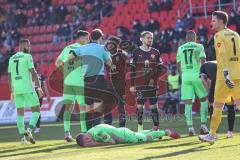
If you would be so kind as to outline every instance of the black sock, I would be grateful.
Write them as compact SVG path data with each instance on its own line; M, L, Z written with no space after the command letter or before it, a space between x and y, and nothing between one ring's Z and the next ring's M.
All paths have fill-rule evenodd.
M120 101L118 105L119 117L119 127L125 127L126 123L126 117L125 113L124 102L122 100L118 100Z
M227 130L232 131L233 131L235 119L235 114L234 105L226 105L228 109L228 125L229 129Z
M88 131L91 127L92 129L93 123L93 113L86 113L86 123L87 129Z
M100 124L101 120L101 113L99 112L94 112L93 115L93 122L92 123L93 127L99 124Z
M110 112L105 114L104 115L104 123L107 124L112 125L112 113Z
M41 115L40 113L40 115L37 122L36 127L36 128L40 128Z
M152 108L154 109L151 109L152 114L152 118L154 126L159 126L159 116L158 109L156 108Z
M141 125L143 124L143 109L138 109L137 107L137 116L138 124Z
M210 120L211 120L213 112L213 105L211 105L209 106L209 110Z

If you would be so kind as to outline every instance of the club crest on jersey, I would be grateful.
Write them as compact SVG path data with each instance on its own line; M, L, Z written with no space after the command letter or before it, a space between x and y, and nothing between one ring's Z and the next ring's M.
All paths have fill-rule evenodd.
M154 59L155 57L155 55L153 54L151 54L151 58Z
M116 61L119 61L119 56L116 56Z
M221 47L221 43L217 43L217 46L218 48Z

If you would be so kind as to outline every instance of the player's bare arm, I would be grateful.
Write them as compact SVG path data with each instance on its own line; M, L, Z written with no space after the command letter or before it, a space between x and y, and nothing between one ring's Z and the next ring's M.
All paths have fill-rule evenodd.
M39 97L43 97L43 92L41 86L41 84L38 78L36 70L33 68L32 69L31 67L30 72L32 76L32 78L35 84L36 84L37 90L39 94Z

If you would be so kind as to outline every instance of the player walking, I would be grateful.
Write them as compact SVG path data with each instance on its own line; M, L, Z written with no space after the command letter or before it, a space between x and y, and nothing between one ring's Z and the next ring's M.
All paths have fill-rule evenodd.
M213 103L214 99L214 90L216 82L216 79L217 65L216 61L211 61L204 63L201 67L200 72L200 76L204 83L204 84L208 91L208 100L211 108L210 109L210 119L211 119L213 112L213 108L211 104ZM232 98L228 100L230 101L228 102L226 102L225 105L227 107L228 111L228 127L227 138L232 138L233 136L233 131L235 119L235 112L234 108L235 106L233 102L232 103ZM211 81L209 89L208 90L208 85L207 80L210 79Z
M36 85L36 90L38 91L39 97L43 97L43 92L36 72L34 66L33 62L32 57L29 52L30 52L30 43L28 39L21 39L19 43L19 51L12 56L9 60L8 70L9 76L9 84L11 92L11 99L14 101L17 108L17 126L21 141L22 144L28 144L27 140L28 141L35 145L35 140L32 135L32 131L35 127L40 115L39 101L36 93L32 85L32 81L34 81ZM30 119L28 128L25 131L24 116L24 107L30 107L32 111L31 119Z
M182 77L181 99L184 100L185 104L185 114L189 135L189 136L193 136L195 133L195 131L193 127L192 114L192 102L195 97L195 92L200 99L201 105L201 111L200 109L201 117L201 124L200 133L202 134L206 134L208 133L208 129L206 125L207 119L207 111L208 107L207 98L207 91L203 83L199 77L200 67L205 61L206 56L204 51L204 47L200 44L196 43L196 33L193 31L188 31L186 35L186 43L182 45L178 48L177 59L177 64Z
M217 74L215 90L214 105L213 115L211 120L210 129L210 133L207 135L200 135L199 138L202 141L209 142L207 143L213 144L215 140L216 133L221 121L222 111L223 106L226 101L232 97L237 107L240 108L240 39L239 35L235 32L227 28L228 17L227 13L220 11L214 11L212 15L212 23L211 21L212 29L216 32L214 38L214 45L216 52L216 57L218 65L217 68Z

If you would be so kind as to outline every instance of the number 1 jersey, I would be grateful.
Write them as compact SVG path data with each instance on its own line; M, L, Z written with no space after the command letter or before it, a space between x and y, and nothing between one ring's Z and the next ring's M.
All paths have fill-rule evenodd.
M240 39L239 35L235 32L227 28L224 29L216 33L214 37L214 44L216 52L216 59L218 64L217 71L217 80L224 80L223 71L225 69L226 69L230 72L229 73L231 80L236 79L240 79Z
M199 74L201 65L200 60L202 58L206 58L206 57L203 45L199 44L195 42L187 42L179 47L178 49L177 56L177 62L179 62L181 64L182 80L190 81L192 80L199 79Z
M29 93L33 92L32 80L29 69L34 68L32 57L30 54L19 51L20 52L15 53L9 60L8 68L8 72L11 76L11 83L12 89L14 94L22 94Z

